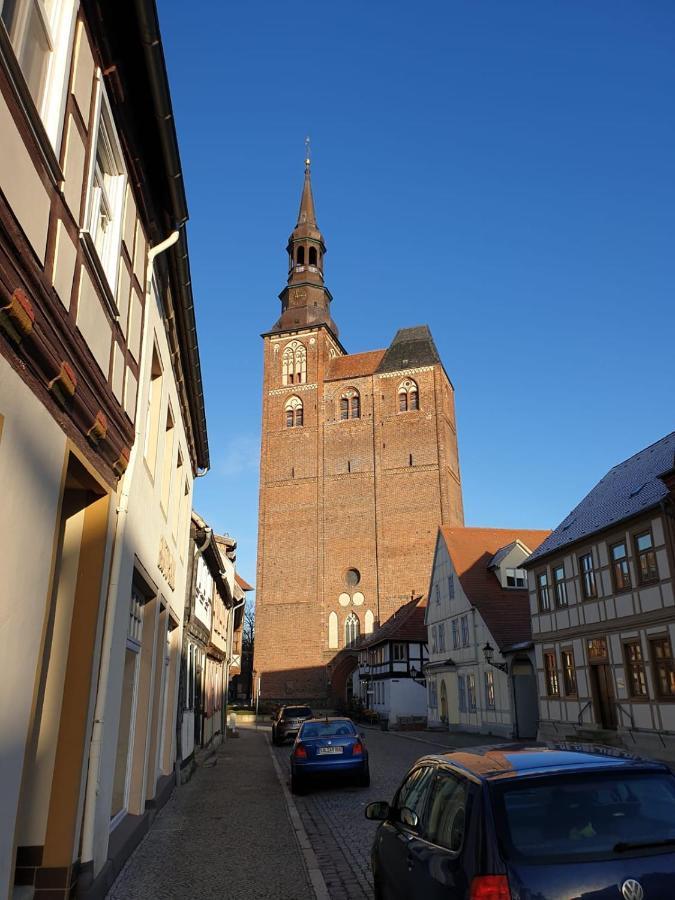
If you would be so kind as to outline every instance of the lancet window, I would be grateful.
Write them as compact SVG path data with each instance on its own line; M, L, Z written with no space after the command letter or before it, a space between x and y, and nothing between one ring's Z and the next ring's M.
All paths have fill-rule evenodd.
M306 351L304 345L298 341L292 341L285 347L282 357L282 381L283 385L297 384L302 384L306 382L306 371L307 367L306 356Z
M411 379L406 379L399 385L398 392L398 404L399 412L403 412L419 409L419 395L417 383Z
M299 427L303 425L303 404L299 397L292 397L287 400L284 408L285 410L285 414L286 428Z

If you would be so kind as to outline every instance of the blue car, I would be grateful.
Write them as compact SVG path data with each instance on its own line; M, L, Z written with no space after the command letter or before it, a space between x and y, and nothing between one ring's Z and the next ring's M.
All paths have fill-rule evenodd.
M316 718L305 721L301 726L293 747L290 759L291 769L291 790L295 793L301 793L307 786L310 779L325 775L348 776L356 779L361 786L368 786L370 782L368 755L363 736L349 718Z
M370 803L365 817L380 821L371 854L376 900L571 900L673 900L675 896L675 777L665 765L604 748L573 744L503 745L423 757L408 772L392 803Z

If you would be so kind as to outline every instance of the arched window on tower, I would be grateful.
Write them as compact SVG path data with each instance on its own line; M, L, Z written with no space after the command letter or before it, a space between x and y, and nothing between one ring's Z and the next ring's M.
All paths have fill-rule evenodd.
M297 384L301 384L306 382L306 351L304 345L298 341L292 341L285 347L282 357L282 385Z
M399 412L402 412L419 409L419 398L418 387L415 381L411 379L407 379L399 385L398 392L398 403Z
M360 394L354 389L350 389L342 394L340 400L340 419L345 420L352 418L360 418Z
M345 621L345 646L348 647L353 646L358 638L360 633L360 625L358 617L354 612L350 612Z
M310 266L317 266L317 249L313 246L309 248L309 255L308 262Z
M305 259L305 250L303 246L299 246L297 250L296 259L297 265L304 265Z
M303 425L303 406L302 402L299 398L294 396L287 400L284 408L285 412L286 428L299 427Z

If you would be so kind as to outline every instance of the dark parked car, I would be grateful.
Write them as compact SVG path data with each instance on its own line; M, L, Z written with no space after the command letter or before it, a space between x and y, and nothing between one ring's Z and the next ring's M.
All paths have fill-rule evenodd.
M424 757L411 768L391 803L371 803L366 809L366 818L381 820L371 853L376 899L381 900L581 900L673 900L675 896L675 779L667 766L604 748L580 749L578 745L550 744L542 745L502 745Z
M299 793L306 787L310 779L317 776L348 776L356 779L361 786L369 786L370 780L368 754L363 737L350 719L343 718L310 719L301 726L291 754L291 788L294 793Z
M303 722L313 717L313 713L309 706L281 706L273 717L272 734L272 739L273 743L279 745L284 743L287 739L295 738Z

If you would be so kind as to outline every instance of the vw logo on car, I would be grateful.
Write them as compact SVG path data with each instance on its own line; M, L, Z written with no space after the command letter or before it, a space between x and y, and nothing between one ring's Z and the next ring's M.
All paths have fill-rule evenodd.
M621 890L624 900L643 900L644 896L644 890L640 882L634 879L627 879L622 885Z

